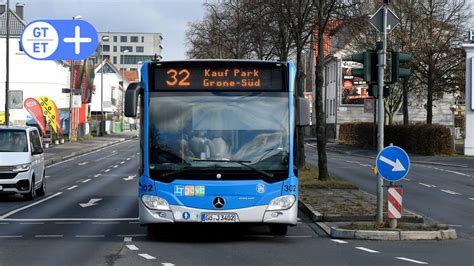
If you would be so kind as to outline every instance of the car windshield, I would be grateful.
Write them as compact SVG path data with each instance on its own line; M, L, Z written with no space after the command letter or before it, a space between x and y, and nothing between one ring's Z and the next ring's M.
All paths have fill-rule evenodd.
M0 132L0 152L27 152L28 150L26 133L22 130L1 129Z
M230 168L250 171L248 165L259 170L286 170L288 165L289 139L288 100L287 93L268 92L264 93L202 93L169 93L162 92L153 94L150 100L149 123L149 139L150 169L176 171L184 168L189 169L200 169L208 167Z

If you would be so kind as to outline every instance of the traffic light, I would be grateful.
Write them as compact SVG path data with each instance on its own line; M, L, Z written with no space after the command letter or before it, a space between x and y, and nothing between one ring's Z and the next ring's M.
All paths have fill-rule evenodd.
M374 98L378 98L378 86L376 85L369 85L368 90L368 95L374 97ZM388 85L384 85L383 96L384 97L388 97L390 93L390 87Z
M395 51L391 51L392 58L391 79L391 83L399 82L398 81L399 79L403 77L408 77L411 73L410 69L400 67L400 64L410 62L412 58L412 54L403 53Z
M352 69L352 76L363 78L368 84L373 83L377 83L378 78L377 67L377 52L370 50L366 50L368 51L351 55L350 60L363 64L363 68L356 68Z

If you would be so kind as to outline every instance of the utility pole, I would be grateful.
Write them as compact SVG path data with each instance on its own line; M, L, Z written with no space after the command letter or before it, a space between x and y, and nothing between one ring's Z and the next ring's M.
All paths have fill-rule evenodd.
M384 117L385 113L384 106L384 101L383 97L384 93L384 71L386 63L387 27L387 23L388 1L384 1L383 10L383 42L377 42L378 60L378 96L377 100L378 118L378 123L377 148L378 152L382 151L384 147ZM377 209L376 218L377 224L383 224L383 179L381 175L377 173Z
M6 59L6 70L5 91L5 125L8 126L9 124L9 33L10 35L9 26L9 21L10 13L9 4L9 0L7 0L6 7Z

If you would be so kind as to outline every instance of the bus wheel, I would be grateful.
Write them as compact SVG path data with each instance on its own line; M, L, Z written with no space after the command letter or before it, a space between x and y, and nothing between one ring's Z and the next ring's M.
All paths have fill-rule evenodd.
M283 236L287 234L287 232L288 226L284 224L272 224L270 225L269 226L270 232L272 235Z

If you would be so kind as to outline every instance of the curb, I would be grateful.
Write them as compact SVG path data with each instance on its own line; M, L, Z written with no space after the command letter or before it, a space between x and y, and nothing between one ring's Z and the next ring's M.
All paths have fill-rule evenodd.
M86 149L75 152L63 157L58 156L54 156L50 158L45 160L44 163L45 167L62 161L82 155L88 153L93 152L100 149L113 145L135 138L137 137L135 136L129 136L131 137L124 138L120 138L114 141L109 142L93 147L89 149Z
M311 220L331 238L344 239L373 240L390 240L394 241L407 240L448 240L457 239L457 235L455 229L449 229L433 231L402 231L398 230L390 231L360 230L354 230L342 229L328 226L326 223L322 222L323 216L303 201L298 201L298 206L301 211L310 217Z

